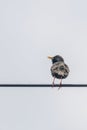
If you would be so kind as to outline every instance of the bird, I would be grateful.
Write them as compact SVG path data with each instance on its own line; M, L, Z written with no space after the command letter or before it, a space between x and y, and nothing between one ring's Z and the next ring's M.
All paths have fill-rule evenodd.
M54 84L55 78L60 79L60 83L59 88L59 90L62 85L62 79L64 79L68 76L70 71L68 66L69 65L65 64L64 59L62 56L58 55L52 57L50 56L47 57L52 60L52 65L50 69L51 71L51 75L52 73L53 79L52 86L54 86Z

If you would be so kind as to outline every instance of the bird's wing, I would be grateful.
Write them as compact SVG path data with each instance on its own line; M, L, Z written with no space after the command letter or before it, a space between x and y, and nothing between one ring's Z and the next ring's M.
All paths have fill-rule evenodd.
M63 62L57 62L53 64L51 68L51 71L52 75L53 75L57 74L63 76L61 77L65 77L68 76L69 72L69 67Z

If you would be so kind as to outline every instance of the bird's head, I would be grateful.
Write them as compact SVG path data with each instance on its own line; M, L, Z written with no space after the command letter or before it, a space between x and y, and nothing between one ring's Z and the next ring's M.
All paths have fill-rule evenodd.
M52 63L59 62L61 61L64 62L64 60L61 56L57 55L53 57L49 56L47 57L52 60Z

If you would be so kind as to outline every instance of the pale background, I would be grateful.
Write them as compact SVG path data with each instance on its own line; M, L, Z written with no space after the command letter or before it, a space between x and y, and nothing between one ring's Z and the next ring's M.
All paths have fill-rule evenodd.
M0 2L0 83L29 83L35 84L40 83L44 84L47 83L52 83L52 77L50 73L51 61L47 59L47 56L53 56L58 54L64 57L66 64L68 64L70 68L70 72L69 77L65 80L63 80L63 83L81 83L86 84L87 82L86 76L87 72L86 66L87 66L86 56L87 54L87 0L60 0L62 1L54 0L4 0ZM57 88L51 89L53 88L0 88L0 130L54 130L87 130L87 88L63 88L59 91L57 91ZM57 79L55 83L60 83Z

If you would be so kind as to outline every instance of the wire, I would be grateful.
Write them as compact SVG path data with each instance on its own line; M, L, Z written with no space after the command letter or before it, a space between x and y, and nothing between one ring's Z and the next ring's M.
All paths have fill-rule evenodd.
M54 86L51 84L0 84L0 87L60 87L60 85L59 84L55 84ZM62 84L61 87L87 87L87 84Z

